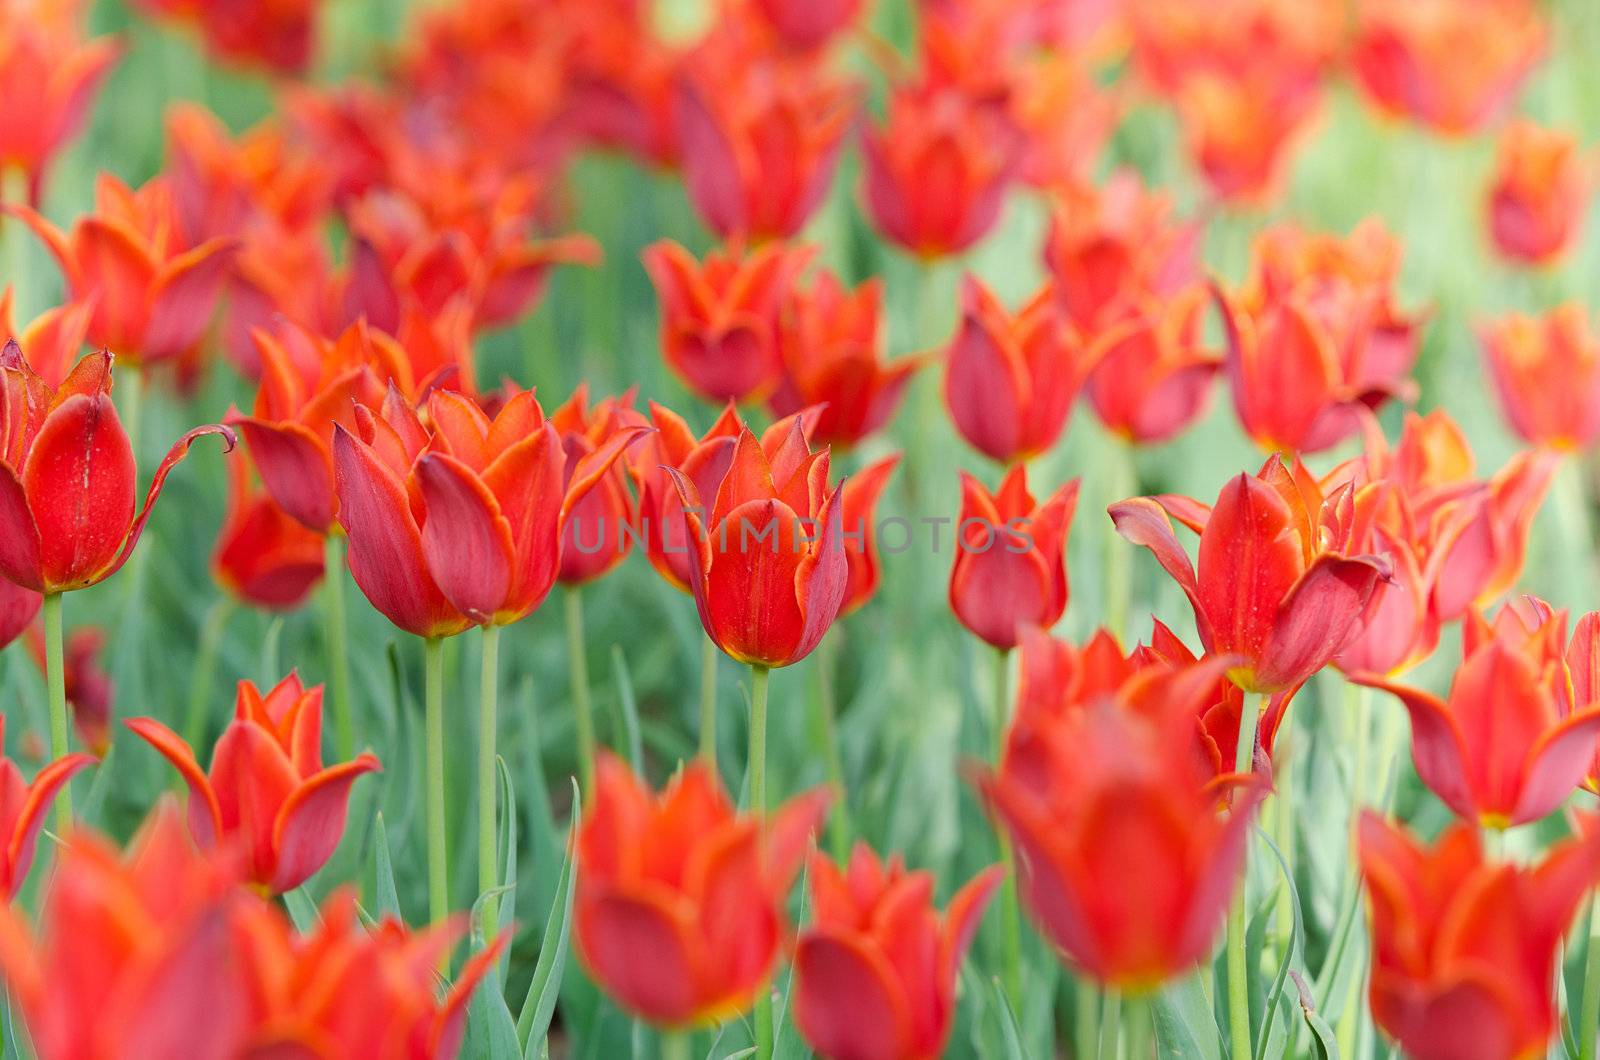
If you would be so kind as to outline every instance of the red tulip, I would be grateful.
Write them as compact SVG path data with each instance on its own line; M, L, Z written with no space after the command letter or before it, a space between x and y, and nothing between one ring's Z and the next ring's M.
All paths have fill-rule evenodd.
M1251 281L1240 291L1218 294L1228 342L1227 363L1237 414L1246 431L1262 448L1303 454L1328 448L1356 432L1360 407L1376 408L1393 397L1409 398L1415 389L1408 377L1420 347L1420 321L1402 316L1391 304L1400 255L1399 243L1376 222L1364 222L1346 238L1310 235L1289 227L1270 229L1257 240Z
M1371 914L1373 968L1368 996L1374 1021L1408 1056L1420 1060L1489 1060L1542 1056L1556 1024L1555 981L1559 948L1581 902L1600 876L1600 828L1588 818L1580 823L1580 836L1555 844L1535 866L1487 861L1477 831L1465 822L1452 826L1430 847L1371 812L1365 812L1358 827L1359 856Z
M1061 436L1079 387L1090 367L1084 340L1060 312L1051 286L1045 286L1012 316L980 282L970 274L963 283L963 318L946 354L945 400L960 435L982 453L1004 464L1021 463L1052 447Z
M59 388L53 388L33 372L15 340L0 350L0 538L0 574L23 587L49 594L87 587L113 575L132 554L171 468L186 455L196 437L219 434L230 452L235 442L231 429L218 425L196 427L176 442L154 474L142 511L135 515L135 465L132 450L112 402L112 356L105 351L82 358Z
M1017 464L1008 471L997 492L992 495L972 476L961 473L962 499L949 592L952 611L967 629L994 647L1006 650L1016 646L1020 629L1029 625L1048 627L1060 619L1068 603L1069 589L1064 553L1078 497L1079 479L1071 480L1040 505L1027 490L1026 464Z
M715 402L761 400L778 385L782 370L777 337L779 311L795 277L815 252L810 248L769 244L746 255L736 247L708 253L702 265L677 243L661 241L645 249L642 258L661 302L660 344L667 364L693 391Z
M0 13L0 97L7 101L0 116L0 169L20 168L30 179L29 201L38 204L46 170L58 152L81 131L101 84L122 52L122 46L110 36L84 40L85 13L83 0L60 0L47 5L7 5Z
M638 522L638 509L628 489L625 468L619 464L610 464L584 495L572 504L563 521L564 530L558 579L563 585L580 585L610 572L626 555ZM560 434L566 479L569 483L583 462L599 450L606 449L613 438L637 439L642 429L632 408L632 391L620 398L607 398L590 408L587 385L582 383L569 400L550 414L550 422Z
M238 600L267 610L292 611L300 607L324 576L324 542L322 536L292 519L267 495L258 491L249 464L241 459L229 462L230 489L228 509L211 557L213 578Z
M1049 718L1034 716L1011 730L998 771L978 776L981 793L1017 846L1023 898L1041 931L1083 974L1118 990L1143 991L1186 972L1211 951L1232 894L1240 881L1249 826L1262 789L1250 784L1227 815L1220 815L1213 773L1195 752L1195 721L1227 662L1219 659L1191 666L1142 668L1116 686L1087 681L1084 701Z
M690 581L705 632L727 654L740 662L771 667L791 665L811 653L838 614L849 582L849 566L844 543L840 489L828 490L829 451L811 451L801 417L791 417L782 432L769 431L759 442L747 427L741 430L729 467L708 508L695 482L681 469L671 471L682 504L690 545Z
M34 211L18 204L5 204L8 212L28 225L56 258L74 302L92 306L87 336L94 345L114 350L136 365L175 360L192 355L204 337L238 245L233 239L218 238L192 248L182 245L180 222L169 184L159 176L135 191L103 172L96 186L95 213L79 219L68 234Z
M819 409L811 440L817 444L838 447L852 446L881 429L894 414L914 373L926 363L923 357L906 357L885 364L881 359L883 286L877 277L848 292L833 273L820 270L808 291L793 286L784 305L776 337L783 368L782 382L767 400L774 415L787 416L812 407Z
M1228 675L1246 692L1275 692L1298 684L1332 660L1356 632L1378 585L1391 577L1387 562L1374 556L1348 554L1353 529L1346 521L1352 489L1348 486L1328 498L1298 461L1290 468L1274 455L1257 476L1241 474L1223 488L1214 509L1184 497L1135 498L1112 505L1109 510L1118 532L1131 542L1149 548L1166 573L1176 581L1192 605L1201 641L1207 653L1240 658ZM1168 519L1169 514L1200 534L1198 572L1181 547Z
M698 761L686 766L660 794L654 796L620 759L603 752L596 760L597 788L576 840L575 944L586 969L612 1000L631 1014L662 1027L686 1027L727 1020L747 1010L767 984L786 943L785 899L813 832L821 825L829 798L818 788L789 802L767 819L737 815L711 771Z
M1413 722L1413 759L1420 779L1456 813L1484 827L1504 828L1542 818L1562 803L1590 772L1600 731L1600 702L1575 700L1566 661L1566 614L1533 600L1502 608L1492 628L1475 612L1467 617L1462 660L1446 700L1369 674L1352 674L1352 680L1391 692L1406 706Z
M842 484L842 536L848 564L847 585L839 613L840 619L863 606L877 593L881 578L876 507L884 489L902 459L902 453L893 453L868 466Z
M1120 323L1111 325L1096 339L1085 360L1091 366L1083 387L1090 403L1104 428L1134 444L1152 444L1167 441L1182 432L1204 413L1221 357L1202 346L1202 312L1207 298L1203 287L1196 285L1134 310Z
M30 352L30 367L52 387L59 387L80 357L86 340L90 305L66 305L47 310L20 331L13 321L13 290L9 285L0 291L0 333L15 337L21 346Z
M338 424L333 440L341 523L349 538L350 571L370 602L399 628L424 638L454 635L470 624L505 624L519 620L540 605L552 587L562 563L562 542L570 515L643 428L622 426L567 471L560 431L543 414L531 390L512 393L492 420L471 399L452 391L434 390L426 403L431 432L393 386L378 412L358 406L355 434Z
M1531 0L1416 0L1398 5L1385 0L1362 0L1357 5L1357 31L1351 60L1359 83L1375 106L1387 113L1406 116L1445 134L1460 135L1477 130L1505 109L1546 48L1547 30L1538 5Z
M242 0L137 0L137 6L152 16L192 23L210 54L230 64L258 68L278 74L301 75L307 71L313 57L317 19L325 6L321 0L274 0L268 4Z
M1204 74L1273 71L1308 88L1337 60L1345 26L1345 6L1338 0L1133 0L1125 5L1138 70L1163 96L1178 97L1185 84Z
M1314 83L1308 86L1295 74L1269 70L1219 71L1188 77L1176 100L1188 153L1214 196L1224 202L1249 205L1268 204L1282 193L1292 152L1317 117L1321 95Z
M1487 324L1481 332L1486 364L1502 411L1513 430L1528 443L1564 451L1586 449L1600 436L1600 339L1592 328L1587 310L1580 304L1571 301L1538 318L1513 313Z
M634 5L568 4L560 16L567 24L573 43L565 72L566 116L576 135L598 147L623 151L644 165L665 167L675 162L678 150L674 107L679 66L684 61L680 45L661 40L648 13Z
M0 821L0 836L5 842L0 854L0 898L11 902L26 881L33 859L37 838L56 795L77 772L97 761L93 755L78 753L67 755L44 766L31 782L25 781L16 764L9 758L0 757ZM5 718L0 714L0 739L3 739Z
M321 754L322 686L305 689L293 672L263 696L251 681L239 682L234 719L216 745L209 776L201 768L191 748L169 728L151 718L132 718L125 724L169 760L189 787L189 826L197 843L206 846L236 844L246 853L248 879L268 893L279 894L296 888L323 866L342 838L349 790L358 776L381 768L377 756L365 751L352 761L324 768Z
M1543 264L1555 261L1570 251L1579 236L1595 182L1592 160L1580 153L1579 144L1569 132L1544 128L1527 121L1512 122L1500 139L1496 173L1491 183L1487 205L1488 225L1494 246L1502 256L1520 264Z
M754 9L779 38L790 47L804 51L822 48L838 36L849 31L862 14L863 0L824 0L815 4L804 0L756 0Z
M995 225L1016 165L1010 135L993 109L959 89L932 85L900 88L892 94L885 125L863 132L864 194L867 210L876 228L888 240L923 259L933 259L963 252L985 236Z
M1021 133L1018 179L1045 191L1088 183L1125 110L1124 96L1115 89L1103 89L1095 79L1091 63L1080 53L1050 51L1026 58L1013 73L1008 109L1010 121ZM1080 9L1086 5L1068 4L1063 6Z
M1004 874L1000 866L990 866L955 893L942 917L932 904L934 879L927 871L907 872L897 855L884 864L866 844L857 844L844 871L813 851L808 874L814 921L799 937L794 956L794 1021L806 1043L820 1055L875 1060L936 1057L942 1054L953 1026L957 974L984 912Z
M731 463L743 425L731 401L707 433L697 439L683 419L669 409L652 401L649 405L654 431L628 450L628 463L638 487L641 530L651 564L671 586L692 594L691 546L677 489L667 468L676 468L693 483L699 496L715 496Z

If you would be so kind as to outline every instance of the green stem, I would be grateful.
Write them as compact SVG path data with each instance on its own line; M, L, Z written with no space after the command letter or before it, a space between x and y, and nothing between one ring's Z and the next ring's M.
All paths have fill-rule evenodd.
M999 833L1000 858L1005 871L1000 897L1002 960L1003 983L1019 1018L1022 1019L1023 992L1021 946L1021 923L1017 889L1015 856L1009 835L1002 829ZM994 655L993 686L993 720L996 769L1000 768L1003 761L1010 710L1009 676L1010 651L998 648Z
M344 590L345 540L341 534L330 532L325 538L324 569L325 640L330 671L336 752L340 761L348 761L354 756L355 746L351 680L347 648L347 623Z
M491 624L482 628L478 763L479 881L480 895L493 890L498 883L496 810L497 796L496 748L497 728L498 666L500 626ZM482 932L485 939L492 938L497 919L496 900L491 896L482 901Z
M716 643L708 636L702 636L700 706L699 753L702 760L715 772L717 757L717 677L721 652Z
M443 711L443 639L434 637L424 640L425 687L426 818L430 923L440 924L448 915L449 907L447 860Z
M1117 1060L1119 1047L1121 996L1116 990L1107 989L1105 993L1103 1018L1101 1024L1101 1035L1098 1044L1098 1055L1101 1060Z
M1091 979L1083 978L1078 981L1075 988L1074 1056L1085 1059L1094 1056L1097 1051L1102 995L1098 986Z
M585 641L581 588L572 585L565 591L565 611L569 658L569 679L574 710L579 774L584 800L592 798L595 748L595 738Z
M1253 1055L1252 1042L1253 1037L1249 1007L1249 971L1246 947L1246 921L1249 862L1247 843L1236 895L1228 916L1226 948L1230 1046L1232 1056L1246 1060ZM1244 700L1235 758L1235 772L1242 774L1252 771L1260 704L1247 693Z
M685 1031L677 1031L668 1030L660 1032L660 1054L661 1060L690 1060L691 1054L689 1033Z
M63 650L62 609L62 597L59 592L44 595L42 608L46 645L46 672L49 707L49 728L52 759L59 759L68 752L68 727ZM54 804L58 832L64 835L69 830L73 817L70 785L63 785Z
M1280 739L1278 746L1280 754L1275 785L1275 803L1274 826L1275 840L1291 878L1295 872L1294 763L1291 747L1285 746L1286 742ZM1293 905L1289 888L1278 888L1275 915L1278 952L1287 953L1290 949L1293 930Z
M818 646L816 653L819 689L817 700L817 725L821 739L829 783L834 790L836 800L830 816L829 840L831 853L835 860L842 863L847 856L853 839L853 827L837 731L835 685L836 645L835 638L825 636Z
M1352 835L1368 795L1368 773L1372 766L1370 749L1372 724L1371 711L1372 692L1369 687L1346 682L1349 717L1354 727L1354 765L1351 780L1351 829ZM1364 978L1363 958L1358 955L1356 967L1351 970L1350 980L1336 1029L1336 1040L1341 1056L1354 1056L1362 1008L1361 995ZM1352 864L1347 887L1360 887L1359 877Z
M209 735L206 724L220 647L227 624L237 605L231 597L225 595L218 598L208 610L202 620L194 668L191 676L184 731L184 738L191 748L199 748L205 743Z
M766 806L766 741L769 668L760 664L751 664L751 712L749 726L749 746L747 764L750 812L762 819ZM773 1049L772 1004L770 990L763 988L756 1000L754 1014L755 1030L756 1060L770 1060Z
M1577 1034L1580 1060L1596 1060L1597 1037L1600 1033L1600 895L1591 896L1589 907L1589 934L1583 983L1583 990Z
M1129 997L1124 1001L1123 1014L1126 1025L1126 1047L1125 1054L1129 1060L1151 1060L1151 1036L1152 1026L1149 1002L1144 997Z

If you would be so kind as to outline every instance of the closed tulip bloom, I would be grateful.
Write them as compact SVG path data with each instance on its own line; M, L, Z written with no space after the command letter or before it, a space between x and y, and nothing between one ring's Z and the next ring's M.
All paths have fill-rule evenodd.
M1413 759L1420 777L1455 813L1482 826L1501 829L1539 819L1558 807L1590 774L1600 730L1600 702L1576 702L1566 663L1566 612L1554 612L1541 601L1532 599L1503 607L1492 627L1476 614L1469 614L1464 630L1463 659L1445 699L1371 675L1352 674L1352 680L1388 691L1400 699L1412 717Z
M1373 965L1368 997L1374 1022L1409 1057L1419 1060L1500 1060L1543 1056L1556 1025L1558 952L1581 902L1600 877L1600 828L1592 818L1580 819L1578 836L1554 844L1536 864L1522 865L1486 859L1477 830L1465 822L1451 826L1431 845L1425 845L1400 826L1365 811L1358 826L1359 859L1370 911Z
M1228 675L1246 692L1275 692L1300 683L1334 658L1357 630L1378 585L1391 577L1388 562L1371 555L1349 553L1353 530L1348 521L1352 489L1348 485L1328 498L1298 460L1291 468L1274 455L1257 475L1241 474L1224 487L1214 508L1183 497L1133 498L1108 509L1118 532L1130 541L1148 548L1188 597L1206 653L1240 658ZM1198 569L1190 560L1174 534L1169 515L1199 533Z
M767 819L737 814L711 771L698 760L684 768L660 794L653 794L618 758L603 752L596 761L597 788L577 837L574 936L579 958L607 995L628 1013L663 1028L687 1028L731 1019L748 1009L767 986L786 943L785 899L812 836L822 823L829 796L819 788L788 802Z
M246 460L229 461L230 488L228 508L211 556L212 577L236 599L256 607L276 611L297 610L322 579L325 565L323 537L287 515L254 481L254 473Z
M1514 313L1484 325L1481 332L1486 365L1502 411L1511 428L1528 443L1566 451L1586 449L1600 436L1600 343L1585 307L1571 301L1538 318Z
M1463 135L1479 129L1508 107L1514 94L1545 51L1548 33L1539 5L1531 0L1416 0L1398 5L1384 0L1361 0L1356 9L1357 25L1351 60L1358 82L1371 102L1383 112L1406 117L1448 135Z
M628 450L627 459L639 493L640 528L651 564L668 583L685 592L692 592L692 549L677 488L668 469L677 469L694 484L698 496L715 496L732 461L743 424L732 402L705 433L697 438L681 416L652 400L649 405L651 423L656 430Z
M1068 482L1041 504L1028 491L1025 464L1012 466L994 495L967 473L961 473L962 501L955 541L955 558L950 578L949 597L953 612L967 629L997 649L1008 650L1017 644L1020 628L1030 625L1048 628L1062 616L1068 603L1069 589L1064 553L1079 493L1079 479Z
M863 9L863 0L823 0L814 4L803 0L756 0L754 9L784 44L795 49L806 51L822 48L840 35L849 31L860 17Z
M57 794L77 772L98 761L92 755L75 752L43 766L31 781L25 780L16 764L10 758L0 757L0 839L5 840L0 852L0 899L10 902L26 881L35 851L37 838ZM0 739L3 739L5 718L0 714Z
M1083 388L1097 418L1107 430L1134 444L1154 444L1167 441L1181 433L1204 413L1222 357L1202 345L1203 312L1207 297L1203 287L1195 284L1165 299L1154 299L1099 335L1085 358L1090 367Z
M140 512L135 513L136 470L131 446L112 402L112 356L105 351L82 358L59 388L52 388L32 371L19 346L12 340L0 352L0 539L0 574L21 586L41 593L57 593L93 585L118 571L132 553L171 469L185 456L196 437L219 434L230 451L235 441L231 429L218 425L196 427L177 441L157 469Z
M984 913L1004 873L1000 866L991 866L954 893L943 915L933 907L934 878L928 872L906 870L897 855L884 864L867 845L858 843L843 870L813 851L808 873L814 921L799 936L794 955L794 1021L806 1043L820 1055L853 1060L909 1060L941 1056L954 1026L956 976Z
M189 248L180 241L181 225L169 184L159 176L135 191L104 172L97 182L94 212L80 219L66 233L33 210L9 203L6 209L32 229L58 262L73 302L92 306L88 334L91 344L113 350L137 365L191 357L205 335L237 248L237 241L223 237Z
M926 363L925 357L907 357L885 363L881 357L883 345L883 284L875 277L849 292L832 272L819 271L809 289L793 286L784 305L777 334L784 377L767 402L775 415L787 416L812 407L819 409L810 438L815 444L842 447L852 446L883 428L899 406L912 375Z
M1023 462L1053 446L1063 431L1079 388L1089 367L1086 345L1079 333L1061 315L1052 286L1044 286L1013 316L978 279L969 275L962 286L963 315L957 333L946 352L945 400L958 431L975 449L1004 464Z
M848 563L847 586L839 614L841 618L864 606L877 592L881 579L881 561L879 556L876 507L903 454L893 453L868 466L842 485L842 536Z
M1084 701L1010 733L999 769L977 779L984 798L1017 847L1022 897L1040 930L1082 974L1118 991L1143 992L1182 974L1210 955L1233 891L1239 886L1248 830L1262 789L1247 784L1229 812L1220 813L1213 773L1195 751L1195 719L1226 663L1209 662L1189 667L1140 669L1116 687L1088 683Z
M782 370L777 335L779 312L796 276L810 258L814 250L771 243L746 254L736 247L708 253L703 263L696 261L681 245L666 240L645 248L642 257L661 304L660 346L667 364L693 391L714 402L762 400L778 386Z
M596 579L610 571L626 556L637 528L638 508L629 490L625 466L613 462L566 515L558 580L565 585L579 585ZM550 422L560 433L564 454L564 475L570 480L584 460L603 448L627 425L633 429L625 438L638 438L643 422L632 409L633 393L588 405L588 384L581 384L568 401L550 414Z
M881 235L913 255L930 260L964 252L994 228L1016 165L1010 136L993 109L959 89L936 85L901 88L891 95L886 123L863 132L864 194L867 212Z
M730 465L714 496L707 498L681 469L671 472L683 507L690 546L690 582L705 632L729 656L746 664L779 667L798 662L814 649L840 612L849 582L849 566L843 536L841 490L828 485L829 450L811 450L801 416L786 420L782 431L768 430L759 441L747 427L741 430Z
M1571 134L1561 130L1546 129L1525 120L1509 124L1500 141L1496 172L1491 182L1487 204L1488 224L1493 244L1501 255L1520 264L1545 264L1557 260L1570 251L1580 235L1594 185L1593 165Z

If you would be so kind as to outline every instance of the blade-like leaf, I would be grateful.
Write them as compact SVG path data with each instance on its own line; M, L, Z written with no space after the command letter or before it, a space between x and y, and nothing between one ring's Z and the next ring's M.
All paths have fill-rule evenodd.
M1170 985L1151 999L1151 1010L1160 1060L1222 1060L1220 1048L1221 1034L1212 1006L1206 995L1199 977L1209 973L1209 968L1203 969Z
M580 824L581 802L575 781L573 787L573 815L562 873L543 934L540 951L516 1028L527 1060L538 1055L553 1016L566 962L576 884L575 839Z
M377 912L380 918L387 915L403 921L403 915L400 908L383 814L380 810L376 815L374 845L374 887Z
M612 666L618 689L618 700L629 759L636 774L643 775L643 759L642 742L635 693L624 656L619 645L612 645Z

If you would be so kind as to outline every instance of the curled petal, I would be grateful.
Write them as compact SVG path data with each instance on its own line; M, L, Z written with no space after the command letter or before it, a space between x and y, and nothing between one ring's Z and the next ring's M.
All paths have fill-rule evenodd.
M134 521L121 550L112 566L100 575L101 580L116 573L127 561L140 538L166 480L173 467L187 455L194 441L202 436L215 435L222 438L226 452L231 453L237 444L236 436L231 428L218 424L209 424L192 429L175 442L158 468L147 491L143 509Z
M168 727L151 718L131 718L123 724L153 747L174 766L189 789L190 795L189 824L197 843L206 846L216 845L223 830L221 813L214 788L187 743Z

